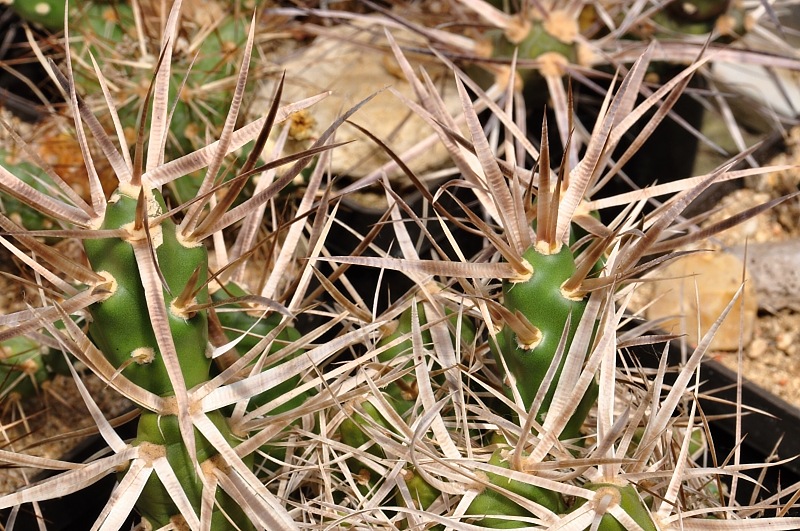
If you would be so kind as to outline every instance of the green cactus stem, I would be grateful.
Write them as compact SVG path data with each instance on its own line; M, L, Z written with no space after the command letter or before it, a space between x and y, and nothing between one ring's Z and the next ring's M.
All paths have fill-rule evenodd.
M281 315L274 312L262 317L259 311L254 311L239 303L217 305L215 314L229 340L239 340L234 347L239 356L243 356L281 324ZM286 380L250 399L247 410L252 411L286 394L297 387L301 381L301 376L297 375ZM267 351L267 355L276 354L286 346L300 339L302 334L292 326L285 326L277 335ZM248 293L237 284L228 283L223 290L215 291L211 296L212 301L223 303L227 297L245 297ZM311 392L298 396L266 413L272 415L285 412L300 406L311 394ZM264 367L264 371L303 354L303 350L299 350L275 363L267 363Z
M385 429L396 432L371 403L365 401L361 405L368 418L356 411L352 411L351 415L340 424L338 431L342 442L353 448L366 447L366 451L379 459L385 459L386 455L379 445L373 442L369 435L365 432L365 428L374 423ZM353 458L347 461L348 467L358 479L359 489L365 494L372 489L380 479L379 475L368 467L359 459ZM394 402L392 397L386 397L390 404Z
M58 375L70 376L70 363L63 352L46 344L35 337L18 336L4 341L0 345L0 400L10 395L22 398L29 398L41 392L45 384ZM57 329L63 329L64 325L61 320L55 323ZM73 317L73 321L79 321L78 317Z
M23 19L32 23L38 24L51 31L57 31L63 29L65 14L65 0L12 0L10 7Z
M144 411L139 420L137 436L133 444L153 453L154 457L165 455L172 469L176 474L195 511L199 514L202 495L202 483L198 476L192 460L187 451L179 429L177 417L172 415L160 415ZM179 510L161 482L155 475L150 475L137 503L137 508L153 528L160 528L171 523L175 524L174 515L179 514ZM215 500L219 510L213 511L211 529L218 530L232 529L232 523L242 530L254 529L243 510L224 491L218 491ZM205 463L212 461L217 455L210 444L197 431L197 461L202 469ZM230 444L235 447L236 441L230 434L227 422L219 412L211 412L208 416L221 432L226 435Z
M339 432L342 442L354 448L362 447L371 441L370 436L363 430L373 422L388 430L397 432L372 404L366 401L360 405L369 418L356 411L340 425ZM378 354L378 361L387 364L399 356L408 356L412 351L412 307L408 306L395 323L396 327L378 342L379 349L399 340L397 344L390 346ZM400 416L406 415L416 402L417 397L416 376L412 373L403 376L387 385L385 389L385 399ZM440 495L439 491L432 487L418 474L411 470L406 470L404 476L414 501L425 509ZM376 474L355 458L349 461L350 469L363 479L365 491L372 487L379 479ZM474 328L468 320L461 319L461 339L468 343L474 341ZM423 303L417 303L417 314L421 326L427 325L427 321ZM367 447L368 452L382 459L386 457L382 449L376 443ZM433 341L430 333L427 329L422 332L422 340L424 344L429 344ZM457 322L457 316L451 314L450 321L455 328ZM403 367L408 368L414 363L410 359ZM404 504L402 498L398 492L397 497L399 504Z
M210 361L206 354L208 339L207 310L187 311L193 302L201 305L207 302L207 252L204 246L187 247L178 241L175 224L168 218L156 223L152 221L166 210L163 199L158 191L118 189L109 201L101 229L123 229L123 237L85 240L86 255L95 270L109 279L111 294L104 300L89 307L92 319L88 334L110 362L135 384L159 396L174 396L175 392L157 343L133 245L138 240L149 237L165 283L163 296L168 310L169 328L172 334L185 386L189 388L207 381L210 376ZM157 452L163 451L195 509L199 509L202 497L202 489L180 433L178 417L143 411L135 444ZM158 478L152 476L136 506L146 519L157 527L165 526L179 512ZM214 511L212 529L229 529L230 525L222 510L243 529L248 529L248 518L223 494L218 494L219 510ZM211 444L198 435L196 439L196 451L200 465L217 454ZM209 416L224 436L233 441L230 428L220 412L209 412ZM181 300L187 292L194 293L193 301ZM151 226L145 230L144 220Z
M531 513L496 489L487 487L475 498L467 509L466 514L483 517L475 523L488 528L499 529L512 529L526 527L527 523L512 518L515 517L533 517ZM557 514L565 512L566 507L559 493L530 484L508 478L495 473L487 472L487 478L490 484L502 488L540 505ZM488 464L507 469L511 468L510 463L506 457L511 447L501 446L493 452Z
M229 340L235 340L241 338L234 348L241 357L256 346L258 342L278 327L281 321L281 315L273 313L262 318L248 313L240 306L238 311L217 311L216 314ZM251 411L287 393L297 387L300 383L301 377L298 375L288 379L256 396L251 399L247 410ZM301 333L291 326L287 326L278 333L268 350L267 354L275 354L289 344L301 338ZM298 396L267 413L273 415L290 410L300 405L308 398L307 394ZM225 289L230 293L244 295L244 291L237 286L229 285ZM277 363L283 363L302 354L302 349L283 359ZM215 300L221 300L224 292L218 291L211 297ZM266 364L264 371L273 367L277 364ZM228 306L221 306L217 310L223 310Z
M412 468L408 468L403 471L403 478L409 490L412 499L416 507L424 510L431 506L441 494L438 489L433 487L417 472ZM401 497L398 493L398 502L402 503Z
M70 20L78 20L92 31L94 36L101 36L108 41L118 43L126 30L133 27L133 18L131 6L127 3L119 2L79 2L74 0L69 3L70 13ZM66 0L12 0L10 6L23 20L40 26L52 32L64 31Z
M51 377L46 361L50 349L40 345L32 339L23 336L19 336L0 343L0 398L4 398L12 394L23 398L32 396L39 392L42 384Z
M510 59L516 50L520 59L536 59L547 53L554 53L558 54L571 62L577 60L577 50L574 45L555 36L546 28L542 21L537 20L530 23L530 28L520 42L511 41L506 33L498 30L490 31L487 36L492 46L492 57Z
M91 239L85 241L86 254L95 271L108 276L112 283L112 293L107 299L90 307L92 319L88 334L113 365L134 383L160 396L173 396L174 392L163 360L159 351L147 308L147 302L131 241L147 237L144 228L136 229L137 198L132 197L130 192L118 190L109 202L101 229L127 229L128 237ZM190 315L182 315L174 304L193 276L198 292L195 297L197 303L204 304L209 300L205 284L207 276L207 252L204 246L186 247L177 240L174 222L165 218L158 225L148 228L168 291L164 290L164 298L169 310L169 321L186 387L190 388L208 380L210 365L206 352L208 336L206 311L197 311ZM147 192L148 219L153 219L167 210L159 191Z
M503 359L507 368L515 378L518 391L526 408L531 407L549 368L555 357L559 343L568 323L565 352L569 349L586 306L586 301L582 294L565 293L561 286L577 271L570 247L562 246L560 250L551 254L545 254L533 246L522 255L534 269L529 280L521 282L504 281L503 286L503 304L512 313L520 312L539 332L539 336L533 342L520 338L507 324L496 337L497 341L493 351ZM580 428L597 396L596 385L591 387L580 403L561 435L564 440L580 436ZM535 417L539 423L543 422L555 392L564 363L563 359Z
M248 312L245 305L233 302L229 304L221 304L216 307L215 314L228 340L239 340L235 346L236 355L243 356L256 346L258 342L280 325L282 315L275 313L262 317L252 310ZM298 375L287 379L271 388L251 398L246 408L249 413L288 393L300 385L302 376ZM285 445L277 444L272 442L259 446L259 453L262 457L256 467L257 471L277 471L280 463L286 460L287 449ZM267 351L267 355L275 354L286 346L301 338L300 331L290 326L286 326L277 335ZM290 411L299 407L309 398L315 394L314 390L309 390L266 412L265 415L276 415ZM223 289L215 291L211 296L212 300L218 303L223 303L228 297L243 297L248 294L238 285L230 283ZM267 362L264 366L264 370L270 369L279 364L284 363L302 354L304 350L299 350L274 363ZM291 424L299 425L300 418Z

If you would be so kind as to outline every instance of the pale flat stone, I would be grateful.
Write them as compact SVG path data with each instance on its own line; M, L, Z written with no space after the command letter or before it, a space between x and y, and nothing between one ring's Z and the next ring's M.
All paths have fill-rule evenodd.
M300 53L279 66L287 71L282 103L296 101L330 90L333 94L298 117L301 126L293 128L286 151L292 152L308 147L341 114L366 97L382 90L350 119L381 139L397 154L401 154L435 131L385 88L391 87L413 101L417 101L412 88L401 72L380 26L374 24L368 28L353 24L329 28ZM335 174L358 178L365 176L391 159L382 149L353 127L345 123L336 132L336 141L357 140L334 150L331 170ZM451 115L460 114L461 107L452 73L433 57L408 54L409 60L417 73L421 64L435 82ZM450 158L439 141L433 147L424 149L420 155L404 160L416 174L441 167ZM425 43L412 33L393 29L392 34L399 44L425 48ZM260 92L253 109L262 114L269 104L274 88L269 83ZM390 179L402 174L398 169L389 174Z
M743 262L735 256L724 252L701 252L678 259L658 270L652 278L664 279L653 283L652 305L646 311L647 318L652 320L670 317L659 327L669 333L685 334L691 343L696 344L715 322L732 299L741 285L743 276ZM752 340L754 323L758 307L756 292L752 280L745 283L744 298L737 301L718 331L712 343L712 350L736 350L741 342L744 347Z

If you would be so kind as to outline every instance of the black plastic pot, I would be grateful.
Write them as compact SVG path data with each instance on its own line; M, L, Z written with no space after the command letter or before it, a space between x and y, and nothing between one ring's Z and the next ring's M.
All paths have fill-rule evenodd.
M731 456L737 442L741 442L741 463L757 464L785 460L789 461L768 468L754 499L763 500L775 494L779 489L800 481L800 460L794 458L800 455L800 409L743 378L741 389L741 402L744 413L741 417L741 441L736 440L737 373L713 360L706 360L700 365L699 373L689 385L700 382L699 412L708 419L717 459L722 463ZM629 352L628 362L638 362L643 367L654 369L658 367L663 345L639 347ZM737 502L741 505L750 505L754 487L754 482L740 481L737 492ZM675 341L669 345L667 367L678 367L682 361L679 342ZM665 384L671 384L677 372L672 370L665 380ZM789 516L800 516L800 507L789 510ZM754 478L758 478L760 470L743 472Z

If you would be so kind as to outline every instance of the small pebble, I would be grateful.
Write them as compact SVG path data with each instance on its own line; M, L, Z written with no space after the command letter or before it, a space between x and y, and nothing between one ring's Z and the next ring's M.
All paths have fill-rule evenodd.
M749 358L758 358L762 356L767 350L769 346L768 340L763 338L755 338L751 343L746 353Z
M776 345L778 349L788 354L789 354L792 347L794 343L794 338L792 334L788 332L780 332L776 337Z

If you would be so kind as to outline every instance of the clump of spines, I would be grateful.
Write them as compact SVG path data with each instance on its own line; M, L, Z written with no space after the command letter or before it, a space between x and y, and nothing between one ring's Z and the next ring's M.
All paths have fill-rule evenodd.
M93 2L70 7L70 19L82 21L70 28L76 87L79 93L100 96L107 90L116 105L121 126L129 142L135 138L138 117L144 105L153 65L163 41L162 24L167 17L160 2L143 2L134 4ZM230 11L209 4L206 10L185 13L179 23L179 35L196 35L194 39L173 43L170 87L167 96L170 107L170 125L166 143L166 159L170 160L205 146L207 138L218 138L236 83L236 68L240 61L247 36L246 19L238 9ZM172 193L180 203L192 199L197 191L202 175L195 173L169 184ZM93 97L87 103L92 106L105 104L102 97ZM105 86L101 87L98 81L98 68L105 80ZM63 30L63 10L59 27ZM236 173L234 168L228 177Z

